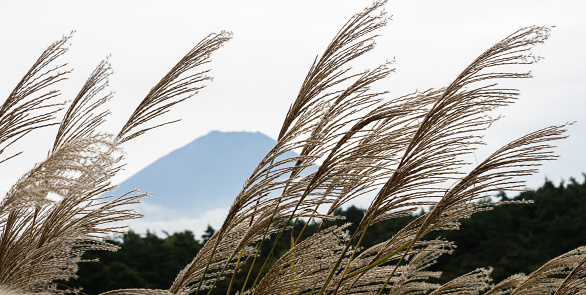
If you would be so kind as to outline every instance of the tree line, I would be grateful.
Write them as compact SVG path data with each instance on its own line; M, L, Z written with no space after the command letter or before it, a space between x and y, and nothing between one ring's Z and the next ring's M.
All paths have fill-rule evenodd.
M557 186L547 180L540 188L523 192L512 198L501 192L496 198L503 202L523 200L532 200L534 204L508 205L495 205L490 212L480 212L461 222L460 230L435 233L433 238L446 239L455 242L456 246L452 255L442 255L436 264L431 266L431 270L441 270L442 274L437 283L443 283L479 267L493 267L492 278L497 282L517 273L530 273L551 259L586 243L586 174L585 180L581 183L572 178L567 182ZM199 240L191 231L168 234L162 238L151 232L141 236L131 230L119 237L113 238L110 242L120 247L118 252L88 251L84 258L90 260L98 259L98 262L81 263L78 273L79 279L62 283L69 286L82 287L85 294L96 294L114 289L131 288L167 289L181 269L190 262L214 231L210 226ZM374 224L371 230L367 231L362 243L365 248L386 240L423 212L414 215L392 219ZM352 205L345 209L336 211L336 215L344 216L345 220L332 221L323 226L339 225L348 222L356 227L365 211ZM279 240L274 257L278 257L290 248L289 238ZM248 272L239 272L233 280L234 290L242 287ZM304 225L303 221L297 221L285 234L289 236L296 236ZM229 277L219 283L213 294L223 294L231 278ZM264 243L258 258L263 262L272 247L271 243ZM318 224L310 223L303 234L308 236L316 231ZM256 264L250 276L254 279L261 267ZM351 233L356 229L349 228Z

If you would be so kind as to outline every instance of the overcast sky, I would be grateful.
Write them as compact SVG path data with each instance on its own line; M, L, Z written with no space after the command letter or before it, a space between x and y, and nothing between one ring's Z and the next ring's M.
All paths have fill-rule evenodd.
M115 133L149 89L185 54L208 33L229 30L236 36L216 53L211 66L214 82L171 114L172 118L181 117L183 121L151 133L127 145L127 169L116 180L121 181L162 156L213 130L262 132L275 139L288 108L292 102L315 56L321 53L334 35L350 16L368 5L372 1L318 0L274 1L54 1L0 1L0 96L6 97L47 45L74 30L71 49L63 59L76 69L69 80L62 84L65 99L71 99L93 69L108 54L114 70L110 85L116 95L111 105L113 114L108 124ZM570 138L559 143L560 160L543 165L541 174L528 178L529 187L536 188L547 177L555 182L572 176L582 180L581 172L586 172L586 117L585 70L586 34L585 1L506 0L486 1L452 0L430 1L391 1L385 8L394 19L381 32L377 49L356 66L370 68L395 57L397 72L384 82L391 96L399 96L420 89L445 86L480 53L512 32L526 25L555 25L551 38L534 52L547 58L532 67L534 79L514 82L523 94L517 104L501 111L505 118L496 123L486 137L489 147L477 153L479 160L490 151L521 135L548 125L579 121L569 129ZM52 141L53 131L48 130L32 137L18 148L26 150L24 155L0 166L0 190L4 191L37 160L44 158Z

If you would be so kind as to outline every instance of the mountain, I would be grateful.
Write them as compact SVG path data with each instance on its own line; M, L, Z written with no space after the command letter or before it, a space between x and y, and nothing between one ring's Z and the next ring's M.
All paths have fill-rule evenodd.
M244 183L264 156L274 147L276 141L262 133L242 132L225 132L213 131L197 139L159 159L120 184L117 192L126 192L137 188L144 192L150 192L152 196L143 200L148 204L161 206L185 217L193 217L215 208L226 208L230 206L234 198L241 190Z

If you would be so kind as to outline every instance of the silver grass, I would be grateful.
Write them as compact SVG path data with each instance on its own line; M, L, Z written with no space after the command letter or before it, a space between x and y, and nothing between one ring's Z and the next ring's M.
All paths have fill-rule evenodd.
M494 286L488 291L484 294L487 295L499 295L510 294L513 289L517 287L520 283L524 282L527 277L527 275L520 273L511 276L500 282Z
M108 60L103 60L96 68L89 77L80 91L67 110L59 126L52 150L53 152L63 144L79 138L90 137L96 132L96 128L103 123L110 112L107 109L96 114L94 112L112 98L113 94L112 92L95 99L108 85L108 77L111 73L111 67Z
M255 291L260 294L267 294L271 293L278 294L293 293L295 294L306 293L321 287L323 283L324 274L329 271L334 258L340 254L349 236L345 230L348 224L346 226L329 228L314 235L310 238L295 245L288 253L284 255L273 265L265 276L259 283Z
M246 182L241 193L237 196L222 227L218 231L218 238L215 242L217 248L222 245L223 236L229 233L233 224L250 224L242 240L226 259L226 265L240 256L242 248L259 238L264 240L272 230L271 226L277 222L286 223L296 218L309 216L316 206L328 202L319 190L323 190L316 173L308 176L301 176L301 172L316 162L327 150L327 142L343 135L341 129L351 118L342 121L329 119L338 116L347 117L359 105L364 104L369 105L377 101L379 95L367 94L368 85L383 78L390 72L387 66L347 77L342 75L349 69L337 70L344 64L341 60L349 61L370 50L373 36L367 35L387 21L384 15L371 16L382 4L377 3L356 16L342 29L348 34L340 34L330 45L322 57L314 65L286 119L280 137L274 149L268 153ZM300 155L294 158L282 159L282 154L295 149L302 149ZM339 90L331 90L335 86L339 86L344 82L348 83ZM275 200L272 195L280 195ZM191 267L192 272L197 271Z
M493 67L532 63L538 60L529 54L530 47L547 39L549 28L529 27L514 33L486 51L446 88L417 93L386 102L382 98L386 93L370 92L369 85L385 77L392 71L386 66L359 74L351 74L348 69L337 70L343 65L369 50L374 36L368 35L386 23L385 14L373 15L384 3L378 2L351 19L334 39L322 57L314 63L295 102L289 110L275 146L261 162L236 198L224 223L213 239L211 250L200 253L180 274L170 290L174 293L195 292L211 288L222 278L239 271L241 259L266 266L271 276L259 281L260 277L247 279L250 293L284 292L286 283L293 284L296 290L318 290L322 293L352 292L350 287L359 292L382 291L392 282L397 289L405 277L407 257L424 251L431 244L420 239L433 230L458 229L458 220L490 207L470 205L474 201L499 190L519 188L522 183L516 177L532 173L539 161L554 159L550 145L541 143L563 138L564 126L547 128L517 140L500 150L467 174L461 169L467 165L460 156L473 152L474 146L482 143L479 133L496 120L485 115L497 107L511 104L518 94L515 90L498 88L494 79L530 77L528 73L491 72ZM298 277L281 278L284 285L278 288L270 283L279 283L277 276L287 269L286 259L278 270L264 262L256 262L260 245L274 233L275 240L279 240L287 224L301 217L326 218L336 209L356 196L374 189L378 186L379 190L357 231L351 235L340 255L331 255L338 261L325 271L330 272L325 281L315 278L312 285ZM351 246L372 223L405 214L423 204L436 204L434 210L418 219L390 240L363 251ZM281 156L292 149L301 149L299 156L285 159ZM302 171L316 164L321 161L315 172L303 176ZM328 214L318 213L317 208L330 203ZM290 253L303 242L298 239L294 240ZM293 264L298 269L304 269L303 260ZM457 182L447 191L443 187L450 182ZM257 251L244 250L255 245ZM244 224L243 232L236 231ZM231 237L240 237L239 242ZM394 267L387 262L397 263Z
M455 295L478 294L482 291L490 287L491 280L490 275L492 269L481 268L468 273L454 279L447 283L443 285L439 288L430 293L430 295L439 295L446 294Z
M434 263L438 256L446 253L450 253L453 246L450 242L438 240L419 242L417 251L411 251L406 264L399 267L391 278L392 286L388 285L383 289L390 294L424 294L430 290L436 289L440 285L428 283L427 280L431 278L436 278L440 276L442 272L434 272L426 270L426 267ZM393 262L397 262L398 255L390 256L390 258L378 260L377 263L372 263L372 256L367 254L359 256L352 261L347 276L343 272L332 280L339 283L332 285L327 293L336 292L343 294L371 294L379 292L389 273L393 271L394 267ZM381 244L373 246L362 253L375 251Z
M510 293L511 295L532 294L551 294L555 292L559 294L584 294L586 288L583 284L583 278L579 279L583 270L583 261L586 256L586 246L583 246L559 256L547 262L541 267L526 277L523 282L519 283L514 290Z
M147 289L117 289L119 290L114 290L102 293L100 294L105 295L156 295L167 295L174 294L169 292L169 290Z
M68 35L50 45L41 55L29 70L19 82L0 108L0 155L4 152L6 148L13 144L21 138L32 131L47 126L57 124L54 120L55 118L55 113L61 109L63 103L54 101L61 93L57 90L52 90L48 88L67 78L71 70L67 68L67 64L60 64L55 61L68 50L66 44L72 35ZM3 159L0 158L1 163L21 153L20 152Z
M318 101L328 96L327 90L336 85L350 79L354 75L344 75L351 69L347 68L339 69L350 61L366 53L374 48L374 39L378 36L369 34L386 25L388 18L384 12L378 12L387 1L377 1L371 6L365 9L361 12L353 16L343 27L333 39L322 56L313 63L295 101L286 116L278 137L280 140L289 130L294 121L299 120L305 112L312 111L312 106Z
M460 221L499 203L476 203L500 190L519 190L523 184L521 177L534 173L541 162L555 159L550 142L565 138L565 125L547 127L514 140L474 166L462 159L482 143L482 133L497 119L487 115L496 108L512 104L518 95L517 90L501 88L496 83L503 79L530 77L530 73L515 73L510 66L532 64L540 59L531 55L531 48L547 39L550 28L533 26L515 32L485 51L445 88L417 92L393 99L385 92L372 91L372 87L394 71L389 61L372 70L354 71L349 64L374 48L377 30L385 26L389 19L383 9L385 1L378 1L350 18L321 55L316 58L284 120L275 147L261 160L236 197L223 224L166 290L133 289L113 290L102 294L195 294L211 292L221 279L229 282L228 294L477 294L482 291L492 294L584 294L586 252L582 247L553 259L531 275L515 275L493 286L490 282L490 269L478 269L440 286L427 281L441 274L426 270L441 255L451 252L454 246L450 241L425 239L428 233L440 230L458 230ZM138 202L143 195L133 191L118 197L105 194L114 187L109 181L122 167L122 144L150 130L176 121L153 123L156 118L167 113L171 107L196 94L210 78L201 66L210 62L210 55L232 37L230 33L224 32L205 37L154 86L117 134L102 133L99 128L109 113L104 107L113 94L104 92L110 70L107 60L98 65L65 113L48 157L19 179L0 204L0 294L77 293L81 290L59 290L55 282L74 277L83 252L91 249L115 251L116 247L103 241L105 235L123 230L110 223L140 217L126 206ZM63 79L68 72L59 66L46 70L65 50L66 37L49 47L0 108L0 153L30 131L52 124L56 113L64 103L53 101L58 92L46 88ZM388 240L367 248L361 247L362 238L374 223L410 214L422 205L434 205L433 209L412 221ZM355 232L346 232L349 225L322 227L327 221L337 219L332 213L356 197L370 192L376 193ZM298 219L322 221L317 232L305 239L292 236L290 249L280 257L274 257L275 245L266 260L257 259L264 242L277 243ZM231 290L236 273L246 274L246 282L242 290ZM253 265L260 265L265 275L251 276ZM288 151L299 151L298 156L284 157Z
M8 288L0 285L0 295L28 295L32 293L23 292L12 288ZM40 294L42 294L41 292Z
M9 294L33 294L77 293L81 290L58 287L57 281L66 281L74 277L84 252L88 250L116 251L118 247L103 241L107 235L121 232L125 227L112 224L142 216L129 209L145 195L132 191L119 196L110 196L106 193L115 188L110 179L121 170L123 155L121 144L140 135L156 126L135 130L139 126L167 112L171 106L193 95L202 87L199 83L210 78L204 75L207 71L181 76L190 69L209 62L209 55L230 37L228 32L209 36L201 42L181 60L141 104L116 137L97 130L109 115L109 109L100 110L112 97L112 93L103 94L108 84L107 80L111 70L107 60L101 62L69 105L59 126L54 143L46 159L36 165L16 182L0 202L0 291ZM70 37L65 37L59 41L49 46L13 91L0 110L0 153L32 130L58 123L52 122L60 108L67 103L53 101L59 91L46 89L64 78L69 71L63 71L64 64L45 70L68 49L64 46ZM162 294L154 290L148 290L150 294Z
M473 151L473 145L482 143L476 133L485 129L494 121L484 114L498 106L507 105L517 95L513 90L495 88L496 84L482 85L475 89L463 88L472 84L495 78L524 78L529 74L501 73L482 73L483 69L499 65L508 65L514 63L531 63L524 54L534 44L543 42L547 35L548 28L531 27L519 31L493 46L478 58L449 86L445 88L406 143L398 153L402 155L400 161L369 207L356 233L351 237L351 241L359 237L360 231L364 231L382 214L396 210L422 198L439 197L443 189L437 186L458 178L462 174L461 169L466 163L461 160L461 156ZM408 242L413 243L421 238L436 219L451 208L445 204L462 204L485 196L482 191L478 190L468 195L451 196L455 189L447 192L426 218L417 232ZM533 154L526 158L521 157L512 162L522 166L524 161L536 162L548 159L550 145L541 146L526 148L536 150L537 156ZM498 175L487 178L491 190L496 191L503 188L510 181L511 176L524 175L531 171L515 171L504 177L503 184L498 185ZM496 169L498 165L485 170L478 168L461 180L474 179L478 169L484 172ZM520 146L535 144L530 140L520 140ZM550 135L552 140L558 138L563 130L558 130L554 135ZM475 185L469 180L465 186ZM387 281L391 281L394 271L389 276ZM347 266L345 272L349 269L354 253L350 262ZM456 185L456 189L461 189L461 185ZM451 214L447 216L464 217ZM333 270L330 274L330 280L333 276ZM404 251L403 256L407 255L408 251Z
M481 71L498 65L507 65L513 63L525 63L528 55L520 55L533 45L542 42L547 36L548 28L528 27L506 38L488 50L475 60L451 85L447 87L434 103L401 153L403 156L392 175L382 188L367 212L365 219L396 208L396 203L420 198L422 191L427 198L439 194L444 189L434 190L432 186L460 178L460 168L465 165L460 156L473 151L474 144L482 144L477 132L486 129L494 120L485 114L497 107L509 104L519 94L514 90L497 88L495 82L486 80L497 78L526 78L529 74L503 73L485 73ZM479 82L487 82L492 84L475 86Z
M586 294L586 254L578 264L572 271L565 279L560 286L554 295L569 294Z
M413 258L409 259L404 269L399 270L397 277L392 279L392 286L390 287L389 294L419 294L426 293L431 290L437 289L440 285L428 283L429 278L438 278L442 273L438 271L434 272L425 269L435 263L437 258L445 253L449 254L452 252L453 246L450 242L440 241L428 245L420 251L413 254Z
M143 134L149 130L178 121L178 120L171 121L145 127L140 127L153 119L162 115L168 112L172 106L186 100L196 94L205 86L204 82L211 79L207 74L210 70L199 70L199 67L210 62L211 53L218 49L227 41L231 39L231 33L224 31L218 34L211 34L202 40L183 57L150 91L129 118L116 137L117 142L122 143ZM196 68L200 71L193 72Z
M68 279L74 277L83 252L90 249L115 250L115 246L103 242L100 238L103 234L117 232L116 228L102 226L109 223L139 217L123 207L135 203L141 195L129 194L116 198L98 196L111 188L109 180L117 170L117 162L119 158L116 148L108 137L93 137L74 140L63 145L19 180L9 191L0 204L0 281L3 285L17 287L24 290L36 292L47 291L57 292L55 281Z

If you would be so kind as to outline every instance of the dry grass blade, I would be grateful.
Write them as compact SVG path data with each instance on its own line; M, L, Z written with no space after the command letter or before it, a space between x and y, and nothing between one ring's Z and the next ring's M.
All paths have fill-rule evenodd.
M29 295L30 293L20 291L20 290L8 288L5 286L0 286L0 295Z
M488 291L484 294L487 295L503 295L508 294L521 283L525 281L527 277L527 275L523 274L515 274L498 283Z
M222 235L219 231L215 233L198 253L194 259L180 272L170 288L170 292L174 294L189 294L206 290L212 289L219 279L224 277L226 269L236 266L236 260L233 254L242 251L243 256L249 256L254 253L254 249L241 241L258 242L260 239L260 234L249 238L242 236L248 233L248 223L244 223L234 224L229 228L224 230Z
M19 180L11 189L0 205L0 284L14 287L32 292L68 292L73 290L59 290L56 285L56 280L67 280L74 277L82 254L89 249L107 250L114 251L117 247L101 241L105 234L119 232L119 228L103 226L108 223L140 217L126 206L137 202L141 195L129 194L116 198L98 196L112 188L108 180L118 171L119 152L108 136L96 137L74 140L63 145Z
M314 65L302 87L297 102L292 108L283 126L283 131L274 149L268 153L246 182L242 191L236 198L223 225L219 230L219 238L215 241L218 247L223 244L222 239L236 223L250 223L241 242L227 261L237 256L243 247L261 236L267 237L274 222L283 222L283 216L289 216L291 220L298 217L307 216L317 204L329 202L318 193L311 193L331 184L320 187L315 173L310 176L301 176L301 172L312 165L330 149L329 143L343 136L342 127L356 118L351 118L357 110L372 106L380 100L379 93L369 93L369 85L387 76L392 70L386 64L374 70L354 75L347 75L348 69L337 71L343 65L371 49L374 36L368 36L372 31L383 26L387 20L384 14L373 16L374 12L381 7L383 3L376 3L371 7L353 17L340 32L319 61ZM282 154L297 148L302 150L299 156L285 159ZM280 193L276 202L270 200ZM303 201L308 196L311 200ZM343 183L341 178L337 183ZM288 174L288 178L282 178Z
M440 295L444 294L455 295L468 295L466 294L474 295L478 294L482 291L488 289L491 281L490 274L492 271L491 267L487 269L481 268L483 269L478 269L458 277L443 285L439 288L430 293L429 295Z
M66 64L55 65L55 61L68 50L66 44L71 36L71 34L50 45L41 55L20 81L0 108L0 155L8 147L28 133L34 130L50 125L57 124L56 122L52 122L55 118L54 114L60 110L62 104L53 102L53 99L61 94L56 90L47 90L47 88L65 79L70 70L65 70Z
M426 294L431 290L438 289L439 285L430 283L427 281L431 278L438 278L441 274L441 272L435 272L427 270L426 268L435 263L437 258L444 254L452 252L454 247L451 243L443 241L434 241L413 254L413 258L408 261L408 264L398 271L398 276L394 278L389 293L398 295L403 294Z
M204 70L194 73L191 72L205 64L209 63L211 54L222 46L227 41L231 39L231 33L224 31L218 34L211 34L202 40L179 61L159 82L147 95L135 110L116 137L117 142L122 143L143 134L148 130L178 121L176 120L148 127L143 127L139 130L136 129L155 118L167 113L172 106L185 100L194 95L206 85L202 83L212 78L206 75L209 70Z
M345 64L371 50L374 46L374 40L377 36L367 36L372 32L386 25L388 19L384 12L377 15L372 15L384 5L386 1L377 1L371 6L367 8L363 11L353 16L336 35L321 57L315 61L305 79L297 98L289 110L286 116L277 140L279 140L285 136L293 122L303 116L303 113L312 109L320 95L326 90L331 87L341 83L352 77L345 75L349 69L339 69Z
M458 157L472 151L475 144L483 144L475 133L486 129L494 120L486 114L497 107L510 104L518 94L515 90L495 88L495 84L484 85L478 82L485 82L498 78L525 78L530 76L526 73L486 73L482 71L493 67L534 62L530 54L525 54L532 46L545 40L549 29L542 27L527 27L507 37L482 54L455 79L444 91L422 121L405 150L402 158L394 173L385 184L369 209L365 218L369 218L371 214L381 214L390 209L382 205L389 199L409 199L410 194L417 195L421 187L431 187L457 177L461 166L467 164ZM477 88L469 89L464 88L474 83ZM432 193L426 197L436 195Z
M117 289L119 290L114 290L102 293L99 295L171 295L172 293L171 294L168 290L146 289Z
M518 178L537 172L536 167L540 165L542 161L552 160L556 158L552 150L554 146L550 145L549 142L565 138L566 125L548 127L526 135L506 145L495 152L464 177L448 191L436 206L429 214L426 221L422 225L422 231L438 219L438 217L446 212L454 212L454 206L473 202L498 191L511 190L520 190L523 186L523 181Z
M578 265L572 271L566 278L554 295L559 295L582 294L586 294L586 254Z
M440 276L442 272L427 271L426 269L429 265L433 264L440 255L451 252L453 247L451 243L439 240L422 242L417 245L417 250L412 250L407 263L399 268L391 280L392 285L387 291L391 294L427 294L430 290L437 289L439 285L426 282L431 278L436 278ZM337 292L343 294L373 294L383 288L385 280L393 269L393 262L398 262L398 253L404 249L400 250L386 258L379 260L379 264L372 264L371 259L373 254L379 252L377 248L384 247L384 243L372 247L353 260L350 268L351 272L347 276L340 275L333 280L339 283L331 285L339 285Z
M564 293L566 294L583 294L585 291L584 285L579 285L575 286L571 283L579 283L584 280L579 278L583 273L583 261L586 257L586 245L561 255L549 261L537 270L526 277L524 281L517 286L510 294L512 295L535 294L552 294L562 287L566 281L566 286L559 292L563 293L573 289L578 291L577 293ZM576 273L572 271L580 266ZM574 282L572 277L576 279Z
M536 171L535 167L539 165L541 161L555 159L552 150L553 146L549 145L548 142L564 138L564 134L566 125L545 128L522 137L510 143L497 151L480 164L464 178L450 189L431 211L417 219L398 233L390 242L404 235L397 246L403 241L417 241L432 230L458 229L457 224L458 219L467 218L474 213L485 209L486 205L472 205L474 201L498 191L518 189L523 182L516 179L520 176L528 175ZM404 258L408 252L404 252ZM389 276L388 281L393 277ZM397 269L400 263L396 265Z
M111 67L108 60L103 60L92 73L74 100L73 100L60 124L57 135L55 139L52 151L56 150L65 143L78 139L86 137L91 137L94 133L97 127L105 121L105 117L109 114L109 111L103 111L94 115L96 109L111 99L112 93L107 94L94 100L108 85L108 77L111 73Z
M113 188L109 181L120 169L121 152L119 148L120 144L142 134L148 130L168 123L147 127L142 125L167 112L169 108L193 95L203 87L202 82L212 78L206 76L207 70L191 73L196 68L209 62L210 54L231 38L230 32L209 35L197 45L155 86L135 111L116 138L96 133L96 129L103 121L110 111L94 112L111 98L112 94L100 95L107 86L107 79L111 71L107 59L98 65L68 109L60 126L51 152L46 160L36 166L13 186L0 205L0 284L34 292L77 292L77 290L59 290L54 283L58 280L67 280L74 277L83 252L90 249L115 251L116 247L102 241L104 234L120 232L121 228L104 226L108 223L140 217L127 206L136 203L143 195L132 192L117 198L100 196ZM46 102L58 95L58 91L53 91L35 96L36 92L63 79L66 72L59 72L63 65L43 72L46 67L66 51L64 45L70 37L66 37L50 46L16 88L0 110L0 140L5 145L0 151L30 131L45 125L57 110Z
M321 173L338 176L345 175L349 176L341 179L346 185L353 184L355 192L362 194L370 191L389 178L394 170L390 167L398 166L400 157L405 145L409 143L410 137L418 128L417 122L421 120L426 113L429 103L435 101L440 92L431 90L422 93L418 92L392 100L381 105L357 121L344 135L331 150L329 154L319 169L325 172ZM355 194L338 194L329 209L327 214L331 214L337 209L358 195ZM418 204L416 200L410 204L415 206ZM382 215L378 221L385 219ZM389 208L388 211L398 212ZM401 204L398 209L406 204Z
M296 245L278 260L275 263L253 291L257 294L306 294L313 290L322 286L325 277L329 271L332 264L338 257L341 252L349 236L345 230L348 225L338 228L332 227L327 229Z
M350 242L358 238L360 230L363 234L373 222L382 220L397 210L401 211L425 198L440 198L443 192L442 186L460 177L462 167L466 165L460 156L473 152L475 144L482 144L477 132L485 130L495 120L487 116L488 112L500 106L510 104L518 94L515 90L496 88L493 80L499 78L525 78L530 76L526 73L512 73L484 72L496 66L505 66L513 64L527 64L537 61L527 54L533 45L541 43L547 38L549 29L542 27L529 27L512 34L482 54L455 79L437 98L426 114L413 130L405 144L398 152L401 158L373 201L359 225L359 230L351 237ZM417 241L436 216L429 215L430 220L422 225L412 241ZM441 216L443 208L437 206L434 210ZM361 243L362 236L358 241L357 246ZM353 253L350 262L355 257ZM350 267L349 263L345 271ZM392 278L393 272L388 279ZM320 293L324 292L323 287Z

